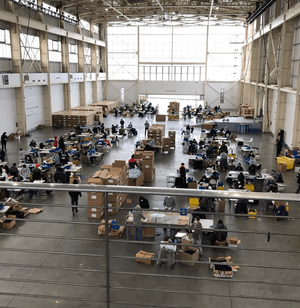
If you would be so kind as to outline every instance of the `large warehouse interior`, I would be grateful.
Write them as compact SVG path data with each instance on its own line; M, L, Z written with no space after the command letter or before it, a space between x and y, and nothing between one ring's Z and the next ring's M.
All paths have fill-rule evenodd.
M1 307L164 307L187 308L202 304L211 307L237 308L258 306L264 308L299 307L299 251L300 133L299 123L300 63L300 2L295 0L240 1L236 0L163 0L62 0L1 0L0 5L0 131L1 138L0 159L0 287Z

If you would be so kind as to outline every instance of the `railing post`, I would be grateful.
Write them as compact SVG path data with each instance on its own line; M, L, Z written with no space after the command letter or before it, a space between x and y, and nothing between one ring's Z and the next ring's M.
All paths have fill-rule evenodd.
M105 257L106 263L105 261L106 279L106 307L109 308L110 308L110 273L109 254L109 233L108 214L108 199L107 192L104 192L104 203L105 209L104 207L105 217Z

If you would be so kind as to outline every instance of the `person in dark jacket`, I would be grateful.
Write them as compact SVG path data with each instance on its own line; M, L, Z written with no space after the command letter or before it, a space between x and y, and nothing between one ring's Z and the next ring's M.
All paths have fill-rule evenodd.
M19 171L16 165L16 163L12 163L14 164L10 167L9 172L9 174L13 176L15 181L16 179L17 181L18 174L19 176Z
M226 230L227 230L227 228L224 224L222 220L220 219L218 222L216 227L214 228L218 230L219 231L215 231L212 233L211 242L212 245L216 245L216 240L219 243L225 242L227 237L227 231L223 231Z
M234 171L244 171L243 166L242 168L241 163L237 163L239 164L234 168Z
M139 164L138 166L136 159L135 161L134 155L132 155L130 160L129 161L129 169L131 169L135 168L135 165L138 169L139 168Z
M65 146L64 142L65 142L64 138L61 136L59 140L59 147L61 150L63 154L65 151Z
M72 212L73 216L75 216L75 211L78 212L78 207L77 209L78 203L78 198L79 196L82 197L82 195L80 191L70 191L69 194L71 198ZM76 178L73 182L73 184L78 184L78 180L77 182Z
M148 200L142 196L140 196L139 199L139 204L142 209L149 209L150 207Z
M6 150L5 151L7 150L6 145L8 137L6 132L4 132L1 136L1 140L2 150Z
M181 165L178 171L180 175L180 188L186 188L186 169L184 163L181 163Z
M36 164L34 169L32 171L32 181L39 180L43 179L42 178L42 176L41 169L39 168L39 164Z
M294 192L298 194L300 190L300 168L297 175L297 180L298 186L297 190L298 191Z

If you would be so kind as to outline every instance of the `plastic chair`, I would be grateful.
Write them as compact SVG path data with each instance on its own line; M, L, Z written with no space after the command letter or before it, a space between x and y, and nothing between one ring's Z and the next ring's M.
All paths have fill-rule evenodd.
M245 142L244 146L248 146L248 147L250 146L248 145L253 143L253 138L250 138L250 140Z

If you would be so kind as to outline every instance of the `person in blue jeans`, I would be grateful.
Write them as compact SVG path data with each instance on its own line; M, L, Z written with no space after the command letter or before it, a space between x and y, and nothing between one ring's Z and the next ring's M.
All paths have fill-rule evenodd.
M133 211L133 220L134 232L134 236L136 241L141 241L142 239L142 228L141 219L146 219L141 210L141 209L140 205L137 205Z

